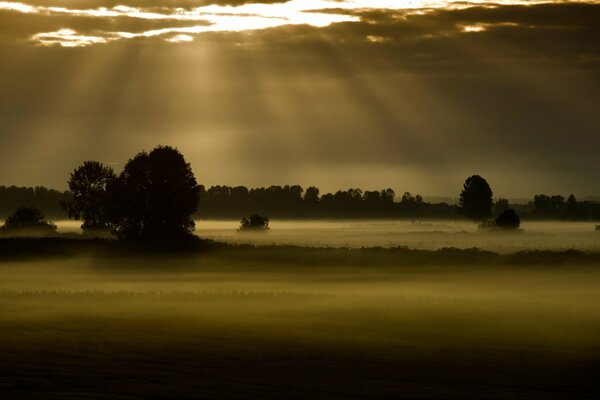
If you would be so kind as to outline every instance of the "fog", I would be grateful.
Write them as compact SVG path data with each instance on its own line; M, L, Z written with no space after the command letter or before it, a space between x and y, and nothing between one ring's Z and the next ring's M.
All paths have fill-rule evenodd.
M450 263L415 262L401 251L324 250L288 247L226 248L186 255L105 254L4 257L0 263L0 371L20 398L42 393L101 393L108 398L117 393L136 397L195 397L199 392L209 397L243 397L278 398L292 390L311 398L384 397L393 393L412 393L431 398L487 398L491 387L500 398L546 398L561 392L567 398L583 398L594 390L600 349L600 274L596 262L577 265L577 256L565 262L519 264L518 258L502 263L485 263L462 263L460 254ZM404 221L316 222L274 221L270 232L241 237L234 222L199 221L199 234L232 241L366 245L410 238L414 230L471 246L479 244L519 248L519 238L552 238L553 246L574 235L592 241L583 224L539 223L539 231L495 238L461 222L432 222L419 225ZM438 246L442 243L425 238L421 246ZM61 231L76 231L76 225L60 224ZM438 260L434 252L421 255Z
M600 271L572 266L559 269L547 269L463 267L401 269L353 268L290 270L276 262L269 266L236 268L235 263L207 263L194 257L155 263L150 270L143 259L79 259L39 262L3 262L0 272L1 322L8 332L32 325L42 327L35 335L43 336L50 325L63 321L58 330L78 330L87 321L105 321L104 329L111 330L115 324L137 340L156 340L173 330L184 339L217 331L228 337L246 334L289 340L330 340L357 345L424 345L433 341L436 346L536 346L584 351L600 347ZM156 332L145 333L137 326L141 320L156 327ZM77 329L68 327L75 322Z
M239 221L207 220L196 221L196 234L201 237L229 243L270 244L287 244L326 247L348 247L381 246L385 247L400 246L428 250L434 250L445 247L470 248L474 247L504 253L533 249L544 250L555 250L576 249L588 251L600 251L600 232L595 231L594 222L524 221L521 225L521 231L515 233L505 232L483 232L478 230L476 224L466 220L414 220L367 220L311 221L273 220L270 223L271 229L267 232L250 233L238 231ZM80 223L75 221L58 221L59 232L79 232Z

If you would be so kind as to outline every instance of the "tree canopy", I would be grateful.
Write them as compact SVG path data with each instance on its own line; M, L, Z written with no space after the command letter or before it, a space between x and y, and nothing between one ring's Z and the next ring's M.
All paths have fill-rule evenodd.
M109 187L114 184L117 177L112 168L96 161L85 161L83 164L72 172L68 184L69 188L72 194L72 199L68 201L63 202L63 206L68 213L70 218L79 219L83 220L82 228L84 231L99 230L105 230L109 228L111 216L111 208L109 196Z
M483 221L490 217L492 212L492 191L489 185L485 179L478 175L474 175L466 179L460 197L459 202L460 210L466 217L475 221Z
M114 213L112 219L113 232L120 238L132 240L158 240L183 238L191 234L195 227L191 216L196 211L199 199L199 187L190 166L179 151L169 146L159 146L149 153L141 152L127 162L123 170L110 189Z

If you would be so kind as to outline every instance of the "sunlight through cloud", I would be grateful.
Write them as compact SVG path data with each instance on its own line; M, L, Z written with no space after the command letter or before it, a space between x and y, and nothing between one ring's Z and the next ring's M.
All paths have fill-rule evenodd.
M96 32L91 35L77 32L68 27L52 32L44 32L33 35L29 40L44 46L60 45L66 47L81 47L123 39L141 37L168 36L165 40L174 43L194 40L191 35L209 32L237 32L273 28L288 25L307 25L317 27L323 27L342 22L357 22L361 20L354 12L364 10L405 10L407 14L421 13L437 9L462 9L476 6L495 7L503 5L530 5L548 3L548 0L467 0L347 0L343 1L325 0L291 0L286 2L269 4L249 3L235 6L214 4L187 9L178 7L146 9L124 5L86 9L82 9L54 6L50 7L38 6L17 2L0 2L0 11L5 11L48 16L65 15L74 17L106 19L126 18L159 21L166 21L163 28L139 32ZM488 27L478 24L470 24L462 27L463 32L484 32ZM172 26L168 21L191 22L189 27ZM385 38L370 35L367 40L374 43L382 43ZM585 3L596 2L599 0L592 0Z

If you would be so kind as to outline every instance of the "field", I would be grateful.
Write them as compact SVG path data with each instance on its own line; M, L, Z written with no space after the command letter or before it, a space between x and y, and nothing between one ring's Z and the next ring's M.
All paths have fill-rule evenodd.
M380 249L333 249L280 246L216 246L176 255L135 252L129 254L102 243L24 241L20 250L0 258L0 396L6 398L359 398L546 399L599 398L600 373L600 254L571 251L496 254L484 251ZM274 229L255 240L265 243L278 237ZM452 241L455 234L479 238L475 232L445 232ZM558 239L563 233L556 229L538 234ZM301 236L291 230L280 243ZM324 234L317 240L340 240L337 236ZM374 240L386 234L372 233L364 236ZM592 245L594 232L587 235L579 233ZM503 249L517 249L523 244L513 239L514 245ZM17 243L4 241L0 251Z
M476 224L465 220L414 220L317 220L313 221L283 220L270 221L272 229L267 233L251 234L238 232L239 220L196 220L197 232L201 237L231 243L276 244L311 246L361 247L366 246L405 246L410 248L432 250L444 247L453 247L464 248L477 247L497 252L506 253L524 250L557 250L574 249L593 251L600 251L600 232L595 232L595 224L590 222L536 221L524 221L521 226L522 231L515 233L496 232L485 235L478 232ZM75 221L58 221L59 230L63 232L79 232L79 223Z

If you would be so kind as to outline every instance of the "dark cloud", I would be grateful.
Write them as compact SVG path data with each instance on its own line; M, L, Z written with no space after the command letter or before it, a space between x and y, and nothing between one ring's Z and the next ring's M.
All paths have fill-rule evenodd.
M326 28L291 26L255 31L200 34L189 44L169 44L159 37L121 41L77 49L36 47L26 39L35 33L68 27L87 34L102 31L142 31L190 24L182 22L35 16L0 12L0 85L3 94L0 103L0 184L45 184L63 187L69 170L87 158L123 162L136 151L162 143L176 144L191 160L202 182L256 185L298 182L332 189L339 186L388 187L431 194L454 194L466 174L480 173L489 178L499 195L527 196L539 191L583 194L600 194L597 182L600 115L596 109L600 101L600 28L600 6L580 4L548 4L531 6L475 7L462 10L437 10L418 15L389 11L357 11L363 22L334 24ZM465 25L483 27L481 32L464 32Z

